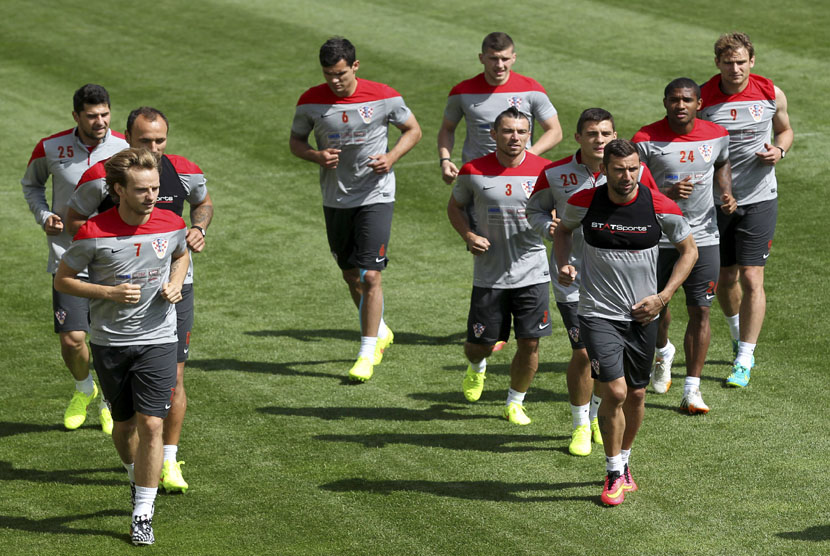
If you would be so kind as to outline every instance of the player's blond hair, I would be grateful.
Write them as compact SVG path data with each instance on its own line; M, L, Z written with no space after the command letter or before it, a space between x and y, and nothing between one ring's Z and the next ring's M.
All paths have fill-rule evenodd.
M153 153L147 149L143 148L129 148L122 151L113 156L105 163L107 192L115 203L118 204L120 200L114 188L115 184L125 186L127 182L127 173L136 168L160 171L160 155Z
M746 49L750 59L754 56L754 47L748 35L741 32L734 32L721 35L714 45L714 51L716 60L720 60L721 56L734 51L744 48Z

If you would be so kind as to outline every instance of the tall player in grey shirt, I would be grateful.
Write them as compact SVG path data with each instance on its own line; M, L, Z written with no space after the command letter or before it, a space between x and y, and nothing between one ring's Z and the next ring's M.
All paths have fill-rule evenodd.
M96 216L84 224L62 259L55 278L55 287L62 292L91 299L91 345L95 367L114 419L113 440L131 481L134 503L131 526L132 544L153 544L152 520L163 455L162 422L171 406L176 384L176 311L172 304L181 300L181 288L189 267L185 221L171 211L154 210L159 188L159 158L145 149L130 148L117 154L106 163L108 187L119 199L119 205ZM89 268L89 283L77 278L80 269Z
M715 62L720 72L701 87L702 105L700 117L721 125L729 131L733 194L739 207L732 215L718 214L718 225L721 235L721 270L719 275L717 296L730 327L735 357L732 374L726 379L727 386L746 387L754 361L754 352L763 324L766 308L764 269L769 256L777 217L777 183L775 168L793 145L794 133L789 121L787 97L772 81L750 72L755 63L754 46L745 33L732 33L721 36L714 45Z
M395 176L392 166L420 140L421 128L399 93L387 85L356 78L359 65L353 44L340 36L328 40L321 48L319 57L326 83L310 88L299 99L291 129L290 148L294 156L320 164L320 179L329 245L361 316L361 344L357 360L348 373L352 380L364 382L373 376L373 367L381 362L383 350L392 342L394 336L383 321L384 301L380 274L387 264L387 255L395 195ZM402 134L391 150L387 150L389 123L401 130ZM315 134L316 150L308 143L312 130Z

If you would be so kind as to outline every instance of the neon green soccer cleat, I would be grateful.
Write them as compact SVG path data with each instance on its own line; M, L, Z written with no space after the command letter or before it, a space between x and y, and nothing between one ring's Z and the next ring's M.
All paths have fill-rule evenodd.
M64 417L64 425L66 429L73 430L77 429L85 422L86 418L87 407L98 394L98 386L93 382L94 389L92 394L88 396L80 391L75 391L65 412Z
M383 338L378 338L374 354L374 358L373 365L379 365L382 361L383 356L385 351L394 341L394 334L391 329L387 327L387 335Z
M112 435L113 427L113 420L109 408L103 403L99 409L99 421L102 429L107 435Z
M572 432L571 441L569 447L569 451L572 455L579 456L588 456L591 452L591 429L589 424L577 426Z
M473 370L469 363L463 380L462 387L465 398L470 402L475 402L479 400L483 391L484 384L485 378L486 380L485 371L480 373Z
M531 424L531 419L526 414L523 405L515 402L512 402L503 409L503 418L514 424L523 426Z
M599 430L598 419L596 417L591 421L590 426L592 435L592 439L594 443L601 446L603 445L603 441L600 429Z
M371 378L373 374L373 361L368 357L359 357L349 372L349 378L354 381L365 382Z
M174 462L164 460L160 478L160 483L163 489L167 492L180 492L184 494L189 487L188 483L184 480L181 471L181 466L186 462L182 461Z

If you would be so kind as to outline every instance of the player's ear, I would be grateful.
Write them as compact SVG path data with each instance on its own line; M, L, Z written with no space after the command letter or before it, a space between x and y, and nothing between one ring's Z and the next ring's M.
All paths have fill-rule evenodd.
M355 73L358 69L360 64L360 61L359 60L354 60L356 61L352 64L352 68Z

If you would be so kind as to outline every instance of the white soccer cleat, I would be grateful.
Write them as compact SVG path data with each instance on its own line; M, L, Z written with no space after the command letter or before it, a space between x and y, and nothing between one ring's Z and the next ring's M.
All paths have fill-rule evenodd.
M659 394L663 394L667 393L671 385L672 380L671 375L671 366L676 353L676 348L672 347L672 352L668 357L655 359L652 374L652 387L655 392Z
M687 410L691 414L705 414L709 412L709 408L703 401L699 388L693 388L686 394L685 394L681 401L680 408Z

